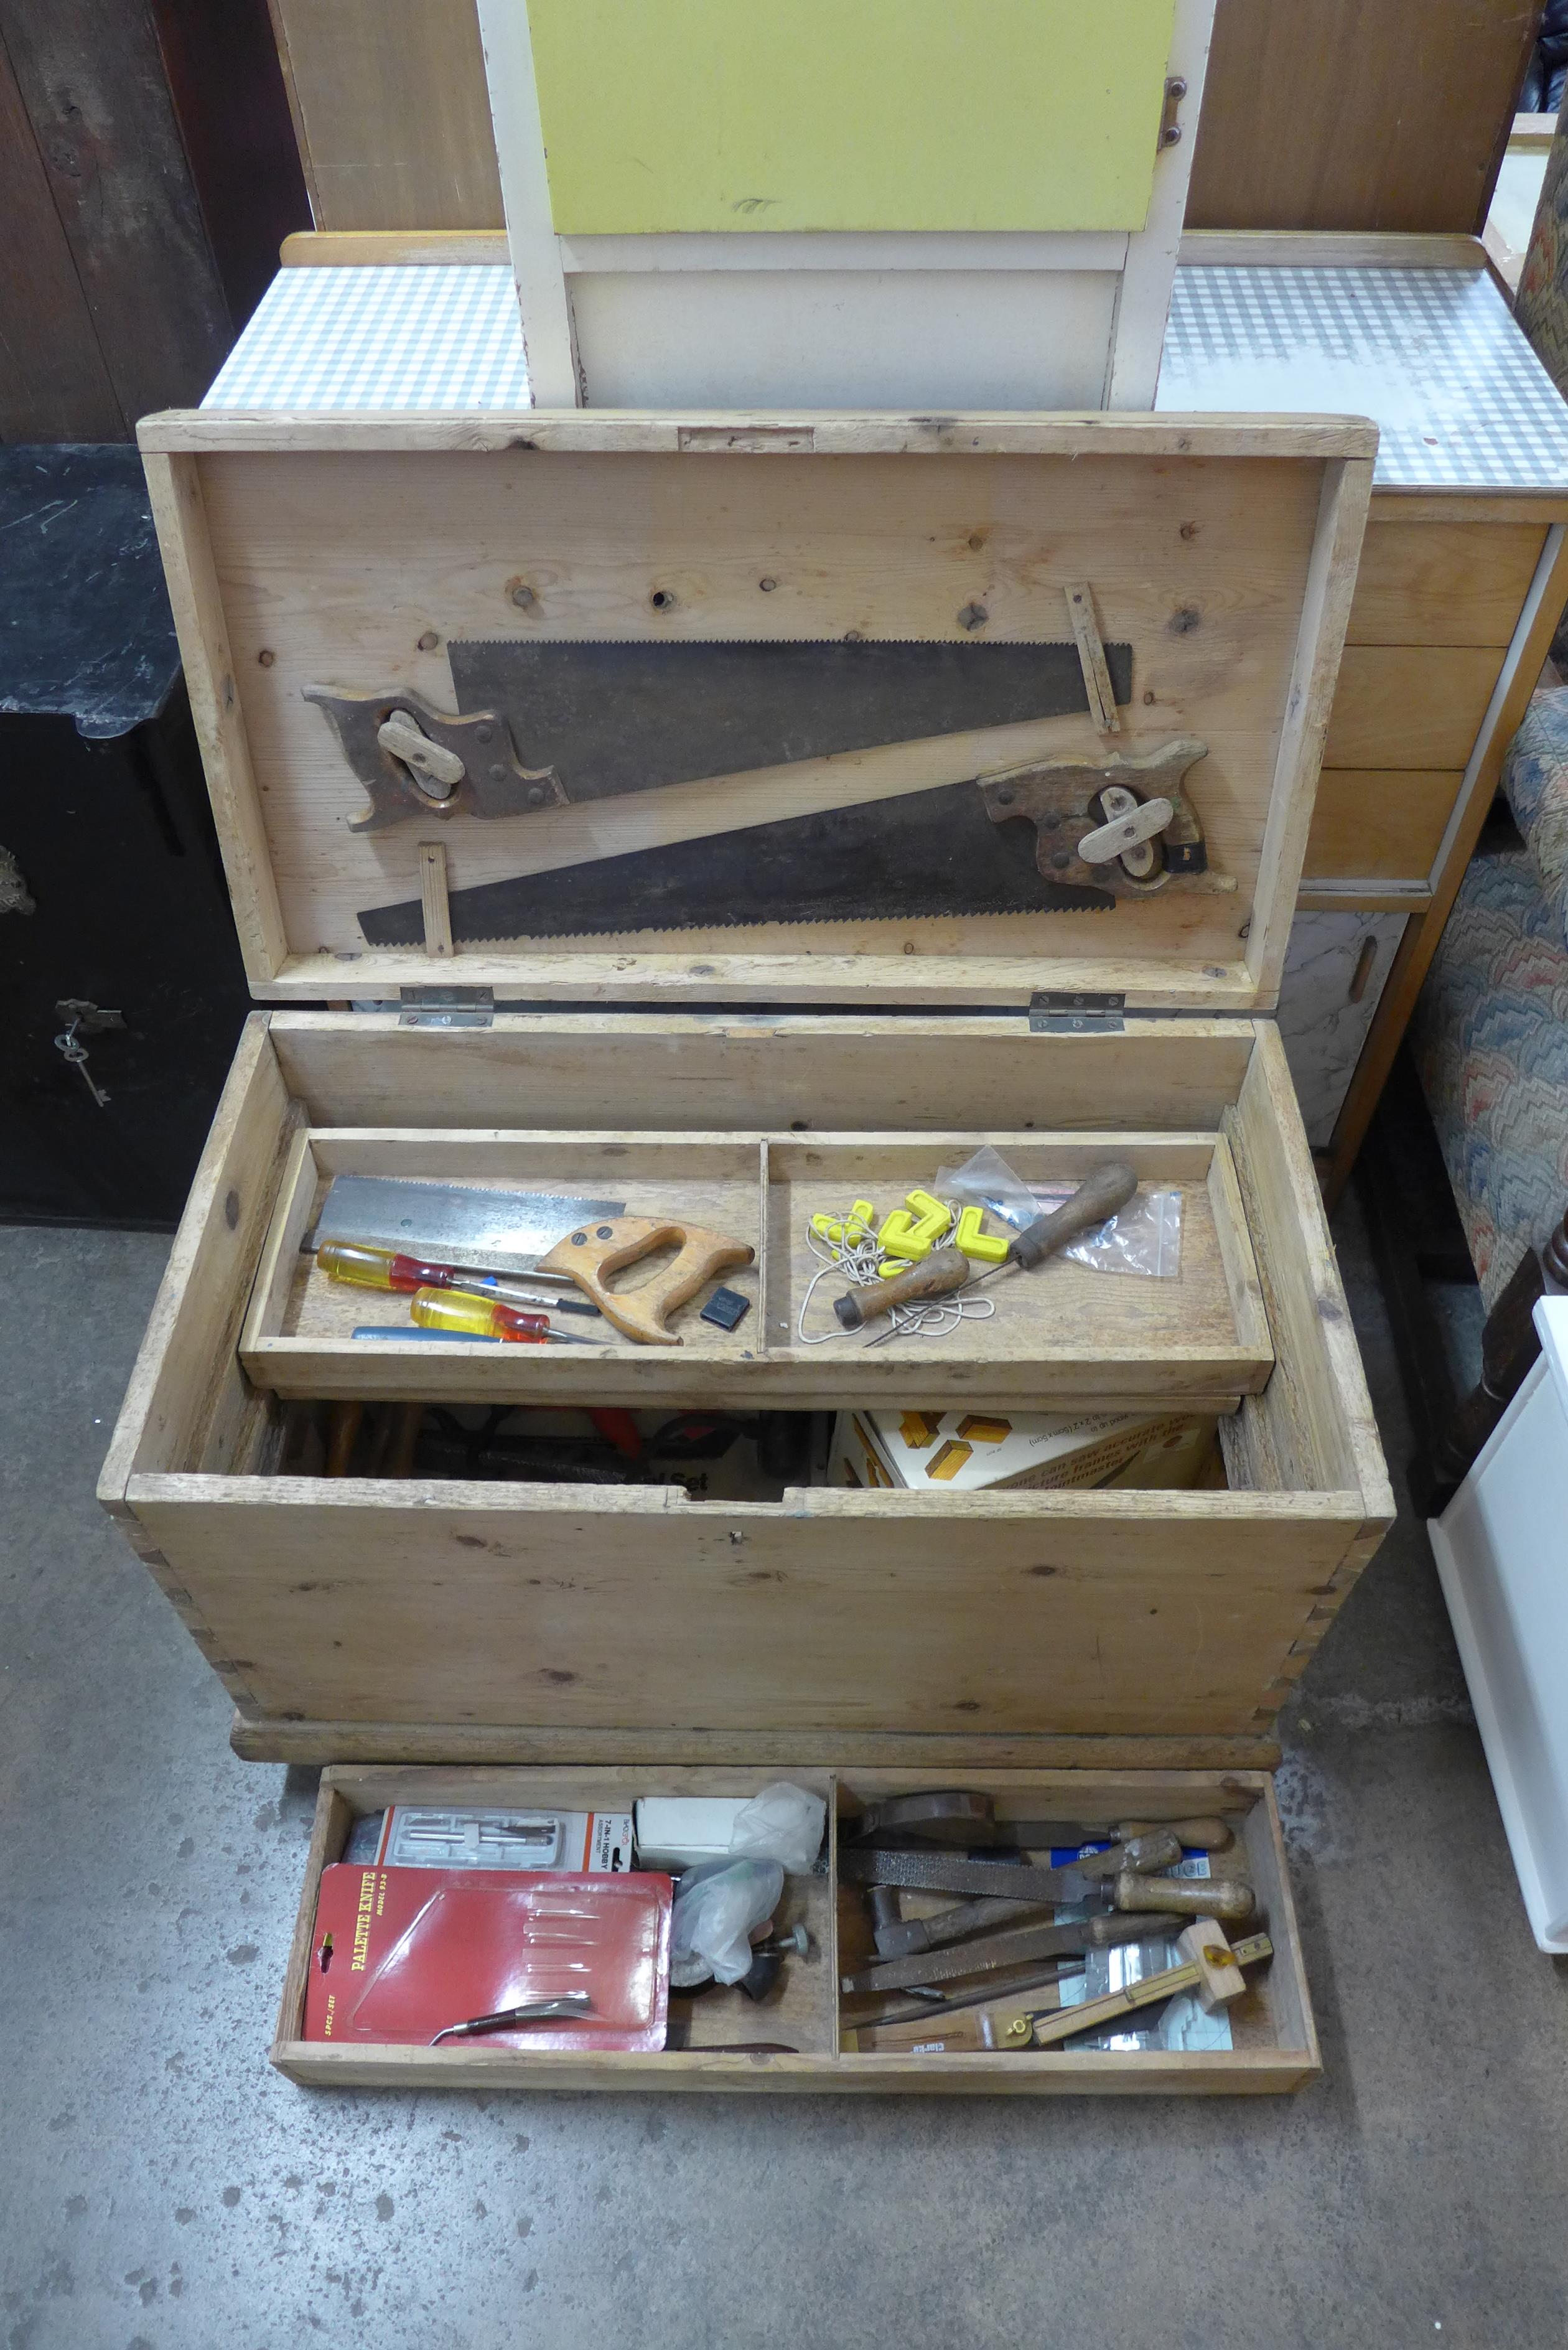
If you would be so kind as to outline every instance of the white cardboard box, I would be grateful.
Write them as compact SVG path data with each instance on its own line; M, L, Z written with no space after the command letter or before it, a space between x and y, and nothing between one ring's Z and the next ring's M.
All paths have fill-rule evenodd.
M1001 1487L1040 1489L1096 1484L1109 1476L1157 1437L1183 1427L1186 1416L1099 1413L1025 1413L955 1409L926 1409L912 1408L841 1410L836 1416L828 1473L830 1485L962 1492Z

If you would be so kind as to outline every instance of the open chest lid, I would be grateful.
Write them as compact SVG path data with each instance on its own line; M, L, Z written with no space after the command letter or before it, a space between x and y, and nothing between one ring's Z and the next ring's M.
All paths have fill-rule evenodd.
M383 999L430 986L488 989L497 1001L1016 1006L1043 993L1122 997L1127 1008L1253 1013L1276 1001L1370 494L1376 427L1361 419L1143 416L662 415L620 412L249 414L219 411L154 415L139 432L252 993L263 1000Z

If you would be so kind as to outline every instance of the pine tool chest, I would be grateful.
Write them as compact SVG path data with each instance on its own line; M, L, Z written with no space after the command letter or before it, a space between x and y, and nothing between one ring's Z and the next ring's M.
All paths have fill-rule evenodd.
M258 1004L242 1040L105 1467L100 1492L231 1693L246 1757L386 1765L899 1772L1267 1766L1275 1712L1393 1515L1385 1469L1295 1099L1272 1020L1368 500L1375 429L1353 419L255 413L154 416L140 432L244 960ZM1116 1278L1075 1256L1000 1269L922 1327L842 1318L822 1234L862 1207L885 1221L986 1145L1046 1204L1111 1165L1181 1208L1179 1275ZM498 1344L326 1275L309 1243L346 1177L554 1198L607 1310L554 1317L583 1344ZM873 1410L937 1423L971 1454L1022 1414L1215 1423L1210 1470L1195 1482L826 1482L826 1416ZM676 1422L700 1475L579 1471L588 1430ZM715 1419L750 1430L722 1461L701 1449ZM609 1232L655 1257L617 1276Z

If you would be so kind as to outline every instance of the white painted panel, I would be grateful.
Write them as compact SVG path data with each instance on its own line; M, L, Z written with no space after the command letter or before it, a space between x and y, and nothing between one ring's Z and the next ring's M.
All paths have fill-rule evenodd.
M1434 1551L1528 1914L1541 1949L1568 1954L1568 1300L1552 1297L1534 1309L1544 1351L1441 1519L1429 1524Z
M587 404L597 407L660 406L873 408L1093 409L1101 405L1117 279L1105 272L731 272L592 273L568 280Z
M1299 912L1293 922L1276 1020L1296 1089L1310 1145L1320 1149L1329 1142L1408 917L1399 913L1350 911ZM1369 940L1373 948L1358 994L1351 994Z

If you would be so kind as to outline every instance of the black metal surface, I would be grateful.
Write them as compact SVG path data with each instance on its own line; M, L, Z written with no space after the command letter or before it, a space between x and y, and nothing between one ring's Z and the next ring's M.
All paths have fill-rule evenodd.
M180 660L139 452L133 445L67 444L0 448L0 716L68 716L85 738L112 739L150 720L164 707L180 672ZM16 783L14 773L3 787L2 812Z
M0 912L0 1215L9 1220L167 1225L178 1220L250 1002L193 733L139 453L133 446L68 445L0 449L0 844L14 860L34 910ZM102 1107L53 1043L66 1024L55 1007L69 998L123 1012L125 1028L82 1033L89 1074L110 1098Z
M1047 882L1036 870L1036 828L1028 819L993 824L974 782L963 782L893 799L819 813L453 892L449 904L455 942L825 921L900 920L947 916L1109 909L1112 894ZM360 931L374 946L421 944L423 935L422 905L416 899L359 912Z
M0 914L0 1219L172 1226L179 1219L250 1002L182 683L177 681L160 718L110 742L85 742L67 717L0 717L0 842L15 858L36 910ZM64 1026L55 1006L71 997L123 1012L126 1028L83 1035L88 1070L111 1098L101 1109L52 1041Z
M1085 711L1088 706L1076 645L836 641L543 642L455 641L448 649L460 712L497 708L506 714L524 768L555 768L569 803L579 803L857 750ZM1132 648L1118 643L1106 648L1116 699L1125 704L1131 693Z

